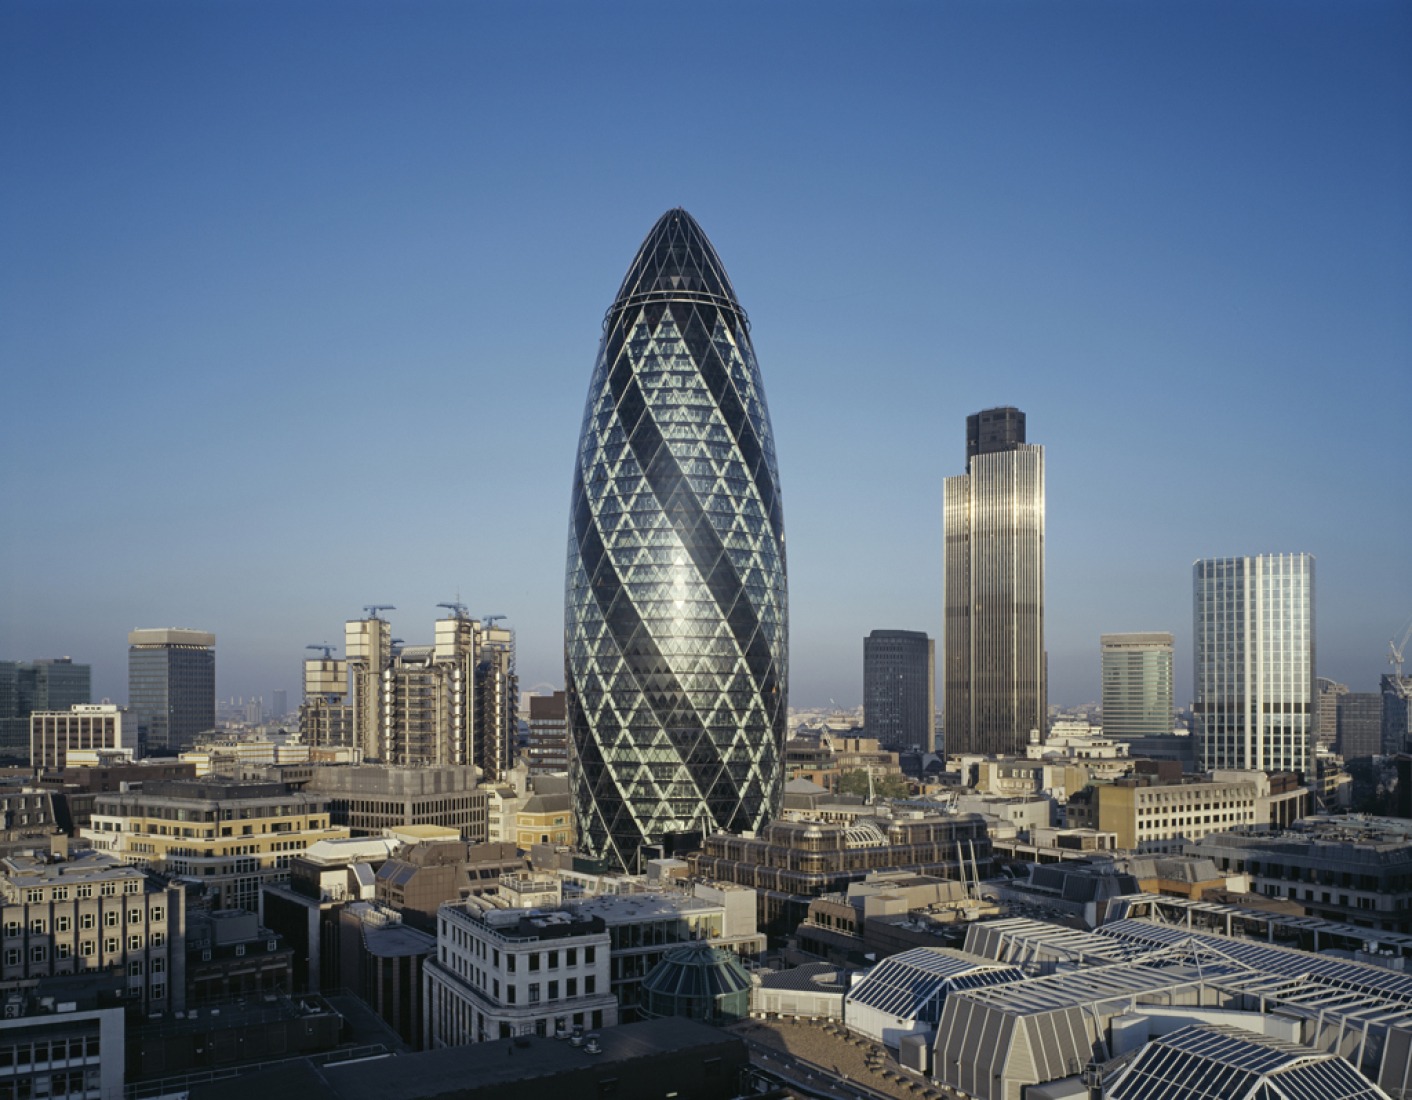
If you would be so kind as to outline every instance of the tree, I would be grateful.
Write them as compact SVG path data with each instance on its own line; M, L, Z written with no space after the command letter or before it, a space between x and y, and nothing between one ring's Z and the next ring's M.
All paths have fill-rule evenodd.
M872 790L879 799L894 799L907 797L910 792L908 784L902 776L887 774L873 774L872 779ZM867 797L870 793L869 772L865 769L856 769L840 773L836 787L837 793Z

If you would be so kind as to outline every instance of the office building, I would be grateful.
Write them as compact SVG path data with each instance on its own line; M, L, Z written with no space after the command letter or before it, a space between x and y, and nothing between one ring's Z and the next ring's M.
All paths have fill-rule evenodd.
M935 706L935 643L924 632L899 630L874 630L864 640L864 721L868 735L889 751L916 748L932 750Z
M30 763L33 768L44 770L62 770L67 766L69 752L76 750L137 750L137 731L135 718L126 709L106 704L79 704L65 710L38 711L30 715Z
M28 755L30 717L34 712L66 710L74 706L91 703L91 666L75 663L68 657L23 662L0 661L0 758L24 758Z
M637 871L642 845L668 843L676 834L759 830L781 803L788 684L786 559L779 479L770 420L745 314L712 245L689 214L676 208L663 215L642 244L607 315L585 408L573 482L566 585L566 693L576 816L582 850L601 865Z
M1348 692L1338 697L1336 712L1337 751L1345 761L1369 758L1383 754L1383 697L1380 693Z
M515 705L518 693L513 630L495 624L501 615L475 621L461 604L448 604L451 614L436 621L432 645L405 645L392 638L390 624L371 609L368 618L347 622L345 632L346 662L326 656L306 661L306 702L301 716L314 737L343 737L344 723L352 719L351 738L365 761L400 766L476 765L485 779L498 778L514 766L517 725ZM338 691L340 671L348 674L353 699L348 703Z
M1101 694L1103 731L1108 737L1126 740L1141 737L1169 736L1173 733L1174 698L1173 675L1174 638L1171 633L1124 633L1101 635Z
M1316 677L1317 692L1315 734L1317 746L1334 752L1337 740L1337 712L1338 698L1350 691L1348 686L1324 677Z
M610 981L610 938L603 918L590 914L578 915L560 910L502 910L446 905L439 910L437 929L438 955L425 963L427 1049L462 1045L525 1034L564 1035L570 1027L598 1028L618 1023L618 1006Z
M61 838L54 851L0 858L0 922L3 926L3 953L0 957L0 979L6 987L51 977L109 971L124 975L127 997L146 1012L185 1008L184 887L179 883L165 884L107 855L88 851L70 854Z
M463 840L478 843L487 839L487 795L477 784L474 768L462 765L408 766L364 765L360 766L325 766L310 768L304 789L328 801L331 824L348 828L352 836L382 836L387 829L411 826L439 826L455 830Z
M527 763L531 774L562 772L568 770L568 740L565 692L559 691L546 696L532 696L529 701L529 739L527 751Z
M204 887L217 908L259 910L261 885L287 882L290 858L319 840L348 837L348 830L330 825L327 799L287 790L283 784L212 779L148 781L140 789L97 795L89 827L81 831L85 842L97 850Z
M1412 824L1403 819L1342 815L1299 819L1282 830L1235 830L1208 835L1189 846L1188 853L1212 859L1223 873L1250 875L1252 891L1301 904L1307 915L1342 924L1407 935L1412 933Z
M276 720L285 718L288 714L288 692L283 689L275 689L272 693L271 717Z
M1196 561L1194 568L1195 701L1193 713L1202 769L1245 769L1312 773L1315 696L1314 614L1314 558L1307 554L1271 554Z
M193 630L170 628L135 630L129 634L129 706L138 724L139 755L157 754L170 755L192 747L199 735L215 730L215 634Z
M1025 442L1025 415L1016 408L988 409L967 418L966 474L944 479L944 635L943 654L945 749L946 753L1022 754L1033 730L1043 734L1047 719L1046 655L1044 645L1044 558L1045 492L1043 447Z
M1412 676L1384 674L1381 679L1382 711L1382 751L1389 756L1412 751Z

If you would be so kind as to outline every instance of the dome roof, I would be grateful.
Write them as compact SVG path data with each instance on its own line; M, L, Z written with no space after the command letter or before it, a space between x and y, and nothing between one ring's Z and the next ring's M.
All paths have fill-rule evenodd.
M655 1016L675 1015L711 1021L738 1018L748 1014L751 979L737 957L706 942L699 942L669 950L642 982L643 1002L647 1014Z

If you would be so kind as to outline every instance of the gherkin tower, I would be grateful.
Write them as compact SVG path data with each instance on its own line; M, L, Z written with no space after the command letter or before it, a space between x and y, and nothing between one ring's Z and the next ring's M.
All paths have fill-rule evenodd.
M686 210L665 213L648 234L609 309L585 407L573 483L566 584L566 685L573 789L581 849L603 865L636 871L641 847L678 832L759 829L780 807L787 700L787 600L785 538L772 429L746 317L713 246Z

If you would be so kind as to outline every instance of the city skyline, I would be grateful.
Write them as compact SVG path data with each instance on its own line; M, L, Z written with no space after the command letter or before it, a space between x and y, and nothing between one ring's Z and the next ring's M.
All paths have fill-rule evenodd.
M13 4L0 13L6 127L16 154L0 174L0 298L10 306L0 339L14 421L0 444L7 512L0 547L0 660L68 656L93 667L93 698L125 699L126 632L158 623L216 633L218 697L297 689L305 648L377 600L410 632L447 599L510 618L524 687L562 686L562 518L591 330L628 240L663 209L682 204L706 224L759 328L790 511L792 700L801 706L862 701L858 638L877 628L941 633L941 479L958 468L963 418L977 408L1016 404L1047 449L1046 636L1052 702L1097 701L1101 633L1172 631L1178 706L1192 699L1190 569L1199 558L1299 551L1319 559L1317 674L1371 692L1412 609L1412 520L1394 503L1404 464L1412 281L1411 14L1400 5L934 6L736 8L744 24L613 4L592 13L552 5L550 21L510 10L306 5L299 9ZM644 92L708 70L718 100L692 115L674 98ZM596 63L610 44L632 67Z

